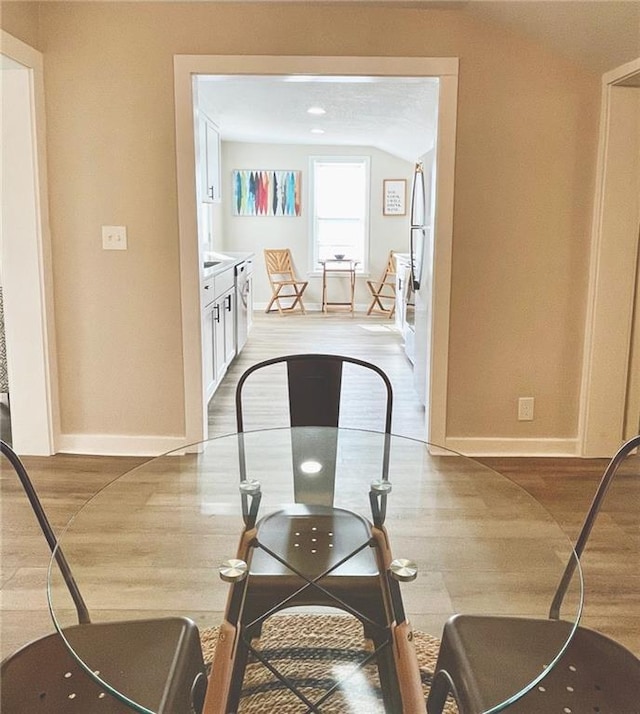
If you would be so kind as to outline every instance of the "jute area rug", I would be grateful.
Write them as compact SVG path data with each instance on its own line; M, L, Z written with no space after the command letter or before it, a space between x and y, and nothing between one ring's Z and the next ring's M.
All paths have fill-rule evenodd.
M358 670L358 666L372 650L372 643L364 638L361 624L349 615L278 614L271 617L263 626L262 636L252 644L281 672L288 677L314 703L339 681L338 689L320 706L322 714L384 714L376 663L370 663ZM301 714L309 711L308 707L292 693L256 658L251 657L246 670L242 697L237 714ZM425 697L428 693L437 657L439 639L425 633L414 631L414 640ZM205 662L210 666L214 655L218 632L216 627L201 632ZM448 701L445 710L446 714L458 714L454 701Z

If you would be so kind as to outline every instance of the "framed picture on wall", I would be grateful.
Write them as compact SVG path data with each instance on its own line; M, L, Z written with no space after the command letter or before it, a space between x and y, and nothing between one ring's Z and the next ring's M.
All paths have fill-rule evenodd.
M288 216L299 217L301 213L301 172L294 170L234 170L232 174L233 184L233 216Z
M387 179L383 181L383 215L394 216L401 216L406 215L406 187L407 183L406 179Z

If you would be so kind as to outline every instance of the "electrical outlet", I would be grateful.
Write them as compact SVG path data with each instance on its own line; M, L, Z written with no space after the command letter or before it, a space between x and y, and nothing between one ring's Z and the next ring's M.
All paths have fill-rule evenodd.
M127 237L126 226L102 226L102 246L104 250L127 250Z
M522 397L518 399L518 421L532 421L534 418L534 397Z

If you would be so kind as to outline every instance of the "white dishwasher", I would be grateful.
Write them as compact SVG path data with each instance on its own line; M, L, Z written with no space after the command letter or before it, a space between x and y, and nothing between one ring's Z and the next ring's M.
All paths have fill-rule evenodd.
M252 322L252 284L253 262L250 258L236 265L235 270L236 302L236 354L239 354L246 342Z

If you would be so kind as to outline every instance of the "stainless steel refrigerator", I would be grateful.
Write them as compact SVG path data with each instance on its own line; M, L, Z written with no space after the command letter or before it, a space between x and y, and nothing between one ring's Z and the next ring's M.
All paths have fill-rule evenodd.
M411 196L410 256L411 274L411 289L407 291L407 317L413 322L414 338L414 385L421 401L426 406L428 401L431 354L433 248L433 190L434 186L433 173L435 163L433 150L423 156L416 165L413 178Z

